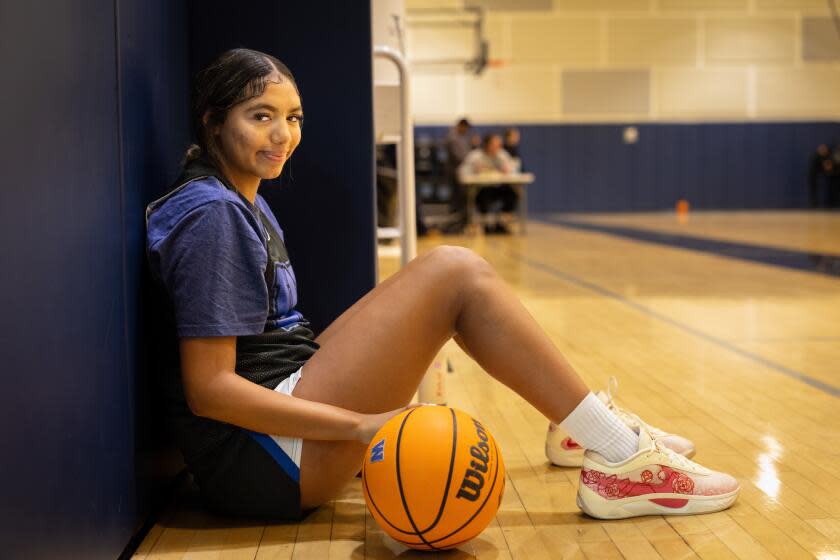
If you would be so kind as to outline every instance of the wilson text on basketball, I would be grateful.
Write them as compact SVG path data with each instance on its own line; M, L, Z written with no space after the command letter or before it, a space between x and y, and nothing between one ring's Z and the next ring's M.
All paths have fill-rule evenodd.
M490 447L488 443L488 436L483 427L478 421L473 420L479 440L477 444L470 447L470 453L473 459L470 463L470 468L467 469L456 497L474 501L478 500L485 482L484 476L488 470L488 464L490 456Z

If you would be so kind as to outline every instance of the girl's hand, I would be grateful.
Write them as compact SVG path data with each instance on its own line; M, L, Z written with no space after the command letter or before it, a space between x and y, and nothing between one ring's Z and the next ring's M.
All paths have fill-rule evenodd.
M395 416L408 409L423 405L425 403L416 404L416 403L387 412L379 414L363 414L356 430L356 440L366 445L370 442L381 427L389 420Z

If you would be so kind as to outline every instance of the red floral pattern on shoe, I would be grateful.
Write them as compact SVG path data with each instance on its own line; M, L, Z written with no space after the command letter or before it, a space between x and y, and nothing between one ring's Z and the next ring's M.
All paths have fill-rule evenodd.
M600 471L584 468L581 472L580 482L603 497L609 499L619 499L649 494L666 493L675 493L689 495L694 495L695 483L690 476L663 465L654 465L652 469L644 469L638 476L638 480L633 480L633 476L621 477L614 475L608 475Z
M672 487L675 492L682 494L693 494L695 484L692 478L682 473L676 472L674 477L672 479Z
M581 482L586 485L590 487L594 484L595 486L600 481L604 474L598 471L585 469L581 469Z

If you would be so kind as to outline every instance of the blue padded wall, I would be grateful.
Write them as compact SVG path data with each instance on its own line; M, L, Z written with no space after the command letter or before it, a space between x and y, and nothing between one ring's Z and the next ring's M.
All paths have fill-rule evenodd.
M51 3L47 18L41 5L22 2L4 2L0 23L0 66L9 80L4 82L0 122L5 138L0 155L3 182L0 207L3 273L0 279L0 325L4 388L0 393L0 441L4 442L0 476L4 487L0 510L2 556L13 558L101 557L120 552L133 524L134 505L132 417L132 382L126 367L126 327L116 80L115 15L113 2L88 2L88 7L68 1Z
M807 205L807 159L820 143L840 144L840 124L828 122L799 122L793 123L652 124L636 125L640 140L634 145L623 144L622 131L626 125L527 125L518 127L522 133L521 152L526 169L536 174L536 181L529 189L529 208L530 212L631 211L671 209L679 198L685 198L697 209L722 209L801 208ZM446 127L417 127L417 137L443 138ZM478 131L503 130L503 126L481 126Z
M173 476L182 468L182 460L167 434L167 427L159 407L157 370L154 355L157 316L150 297L151 281L146 268L144 211L147 203L160 195L177 176L179 163L189 142L189 84L187 11L185 3L162 0L119 0L118 5L117 36L119 56L120 147L122 172L126 323L128 327L126 341L126 366L129 378L133 380L133 435L135 443L135 483L137 490L137 524L163 499L171 488Z
M0 277L0 349L3 366L3 389L0 393L0 440L3 444L0 477L4 487L0 508L0 555L7 558L117 558L148 511L155 490L179 468L169 448L145 422L150 402L140 397L147 379L142 360L142 304L143 204L173 169L186 143L186 11L165 0L78 1L51 1L48 12L36 4L4 2L0 11L0 62L6 77L0 123L5 134L0 157L2 178L0 224L3 273Z

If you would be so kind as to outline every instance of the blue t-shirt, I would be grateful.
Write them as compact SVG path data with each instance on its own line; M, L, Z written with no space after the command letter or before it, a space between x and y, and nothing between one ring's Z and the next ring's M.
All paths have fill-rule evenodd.
M264 199L258 195L253 206L236 192L229 189L213 176L192 180L151 205L147 208L147 250L152 273L165 289L173 304L178 335L182 337L199 337L251 335L278 329L290 330L301 324L303 317L297 310L297 282L285 248L282 230Z
M177 443L191 467L202 469L215 460L212 451L226 441L236 428L227 424L195 416L186 403L180 371L177 337L236 336L236 373L253 382L272 389L303 365L319 349L308 323L297 309L297 283L285 246L282 230L266 202L258 195L253 205L221 180L211 166L199 161L188 165L173 190L147 207L147 255L151 273L157 282L166 317L160 348L155 351L164 372L162 389Z

